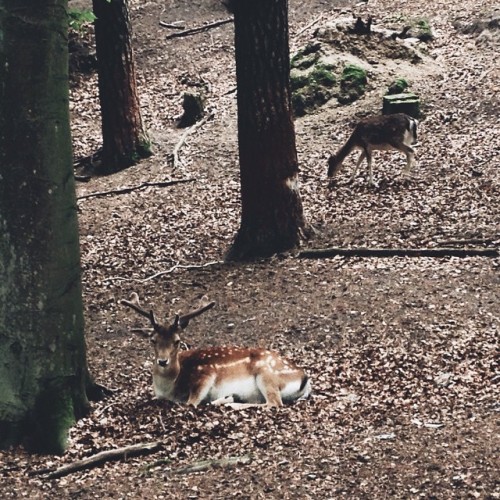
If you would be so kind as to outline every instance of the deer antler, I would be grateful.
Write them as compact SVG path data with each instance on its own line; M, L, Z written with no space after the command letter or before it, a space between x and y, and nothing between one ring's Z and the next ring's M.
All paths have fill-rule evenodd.
M129 300L121 299L120 303L134 310L141 315L147 317L150 321L153 327L156 328L158 327L158 323L156 321L154 313L152 310L147 311L141 307L139 297L137 293L133 292Z
M202 304L199 308L181 316L177 315L176 316L174 324L178 325L182 330L188 326L190 320L215 306L215 301L211 301L207 303L208 299L205 295L201 300Z

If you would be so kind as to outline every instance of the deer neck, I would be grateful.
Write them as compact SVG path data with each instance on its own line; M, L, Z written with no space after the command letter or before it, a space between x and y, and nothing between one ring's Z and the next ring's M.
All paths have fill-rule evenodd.
M158 399L164 399L172 401L175 401L176 385L180 370L179 360L177 358L169 368L163 368L156 364L153 366L153 387L155 395Z
M336 168L339 168L342 164L345 159L351 152L356 146L356 142L352 134L351 136L347 141L338 151L336 155Z

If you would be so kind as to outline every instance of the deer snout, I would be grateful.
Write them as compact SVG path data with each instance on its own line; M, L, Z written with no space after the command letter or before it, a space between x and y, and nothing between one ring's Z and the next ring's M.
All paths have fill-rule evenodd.
M157 363L159 366L164 367L168 366L169 362L169 359L157 359Z

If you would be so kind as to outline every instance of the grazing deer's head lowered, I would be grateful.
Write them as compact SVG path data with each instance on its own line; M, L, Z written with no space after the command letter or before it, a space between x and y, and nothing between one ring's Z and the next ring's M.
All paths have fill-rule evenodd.
M328 177L333 177L340 169L345 158L355 149L360 149L361 153L357 162L355 169L348 182L353 180L362 161L366 158L369 170L369 183L374 185L372 170L372 151L377 150L397 150L406 154L407 164L402 174L408 176L413 166L414 160L414 149L410 146L417 142L417 121L404 113L396 114L370 117L360 120L349 138L336 154L331 156L328 161Z
M191 319L214 307L215 302L206 302L197 309L185 315L176 315L171 325L158 324L153 311L147 311L140 306L138 296L134 293L130 301L124 300L120 302L149 319L154 331L152 338L155 351L155 362L153 370L153 385L156 398L195 405L207 402L215 403L224 402L233 403L237 407L259 404L265 404L269 406L282 406L283 401L288 402L309 397L310 392L310 381L304 371L275 352L257 348L225 347L216 347L201 349L180 350L180 330L186 327Z

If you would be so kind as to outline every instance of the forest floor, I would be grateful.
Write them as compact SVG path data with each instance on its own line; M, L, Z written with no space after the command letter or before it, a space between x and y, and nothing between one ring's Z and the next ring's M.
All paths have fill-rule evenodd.
M69 451L62 457L32 456L19 449L0 453L2 498L402 498L500 498L499 467L498 341L500 330L500 259L486 257L301 259L295 254L244 264L226 264L222 262L238 228L240 215L233 31L231 24L189 37L165 39L171 31L158 23L182 21L186 28L229 17L219 0L130 2L143 117L154 144L155 155L118 174L77 184L78 196L165 180L186 180L169 187L148 187L127 192L79 199L88 361L96 381L115 390L112 396L92 404L92 412L71 430ZM295 121L305 215L318 232L304 247L366 247L409 248L451 246L500 246L500 90L498 9L488 28L495 1L439 1L370 0L364 3L311 0L290 0L290 41L292 53L344 19L373 16L375 28L401 30L410 19L428 19L435 39L413 46L419 55L413 62L397 54L389 42L338 32L332 41L322 40L324 50L341 58L358 58L370 72L367 93L352 105L340 106L335 100ZM216 308L192 321L183 340L195 346L234 344L276 349L308 370L314 391L310 399L281 409L232 410L226 407L186 407L153 400L151 382L152 346L132 329L146 327L145 321L118 304L134 291L159 315L189 310L203 294L216 302ZM400 177L405 158L399 153L376 153L374 172L379 188L370 187L364 169L350 186L346 182L355 160L349 157L334 186L326 180L327 158L346 140L357 118L380 112L382 95L396 76L406 76L423 103L415 172L409 183ZM95 74L74 81L70 92L75 156L92 154L100 146L100 121ZM41 473L103 451L136 443L160 441L156 454L116 461L54 480ZM211 118L186 138L175 171L170 156L184 131L176 128L184 91L204 89Z

